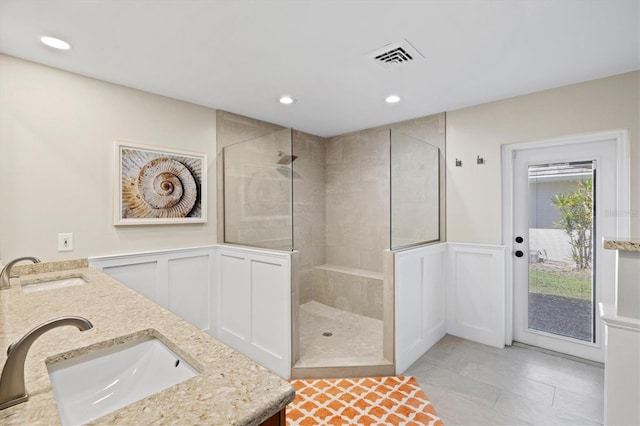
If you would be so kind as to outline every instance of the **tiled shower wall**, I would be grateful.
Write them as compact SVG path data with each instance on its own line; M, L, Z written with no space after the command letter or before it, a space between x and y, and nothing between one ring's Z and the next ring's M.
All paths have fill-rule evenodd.
M217 158L216 168L217 190L218 243L225 242L224 222L225 218L223 194L224 177L223 156L223 147L258 138L264 138L265 143L270 141L269 136L287 128L281 126L232 113L218 110L216 114ZM268 227L263 220L258 228L254 225L258 222L247 221L240 224L230 237L234 242L243 237L245 242L250 241L263 241L268 237L252 233L254 231L261 232L261 228ZM290 238L290 228L282 235L274 237L274 243L270 246L276 246L282 238ZM278 229L286 229L280 223L282 219L274 219ZM236 219L242 216L240 211L232 215ZM273 157L274 166L278 159Z
M327 139L300 132L293 131L293 154L298 158L293 162L294 238L294 249L299 251L298 287L300 304L312 301L312 270L314 266L325 264L326 227L325 212L326 201L325 196L325 175L326 149Z
M224 152L225 228L225 241L279 250L290 251L292 247L292 223L291 210L292 206L291 165L278 165L279 153L288 153L291 148L291 133L289 129L285 129L241 143L226 147Z
M440 239L445 240L444 206L445 202L444 158L445 146L445 113L429 116L333 137L328 140L326 156L326 240L326 263L374 272L382 272L382 252L390 247L390 129L428 143L440 149L440 194L431 193L427 196L433 199L430 209L423 209L425 213L440 214ZM395 167L410 168L410 163L404 166L395 160ZM408 212L394 211L398 215L402 215L409 220ZM412 157L406 152L405 161ZM431 234L438 234L434 229Z
M356 273L360 270L376 273L382 273L382 254L390 245L390 199L389 128L437 146L440 150L440 236L444 241L444 173L445 115L442 113L377 128L364 130L326 139L297 131L293 131L293 155L298 157L293 163L293 193L294 249L299 252L298 293L300 303L311 301L314 294L335 295L336 301L322 299L322 302L336 307L347 292L333 291L329 288L313 288L312 269L316 266L327 264L354 269L348 273ZM218 110L218 152L228 144L267 135L283 129L283 127ZM218 160L218 183L222 183L222 166ZM223 207L221 192L218 200L219 218Z
M331 138L327 146L326 161L326 260L328 264L378 272L382 273L382 252L389 247L390 206L389 161L389 130L372 129Z
M439 238L442 242L446 240L446 223L445 212L446 190L445 183L446 169L445 164L446 142L446 113L439 113L432 115L401 122L387 126L394 130L427 143L439 149L439 194L431 193L421 194L428 199L433 199L432 204L434 208L427 211L423 211L424 214L439 214ZM395 208L402 208L402 206L394 206L394 214L403 216L408 221L411 217L399 211ZM428 230L424 237L435 235L435 230ZM417 235L413 237L415 242Z

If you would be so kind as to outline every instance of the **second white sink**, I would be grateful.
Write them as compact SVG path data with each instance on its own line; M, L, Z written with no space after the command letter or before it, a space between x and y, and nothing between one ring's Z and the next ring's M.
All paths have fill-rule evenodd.
M146 337L134 341L84 355L47 365L55 398L63 425L77 425L86 423L197 375L197 371L157 339L153 337Z
M60 279L56 280L32 283L22 285L22 289L23 293L30 293L43 291L86 284L87 284L87 281L81 277L70 277L68 278Z

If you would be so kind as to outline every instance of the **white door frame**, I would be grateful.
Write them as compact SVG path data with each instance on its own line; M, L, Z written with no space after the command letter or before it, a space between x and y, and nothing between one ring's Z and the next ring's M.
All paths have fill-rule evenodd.
M617 204L615 214L617 221L617 235L611 237L628 238L630 234L630 151L628 130L623 129L598 132L547 139L530 142L502 145L501 150L502 190L502 243L505 247L507 256L512 255L514 248L513 217L513 202L514 156L516 151L520 150L561 146L600 141L614 140L616 147L616 175ZM512 260L505 263L506 283L506 322L505 345L513 344L514 304L514 285Z

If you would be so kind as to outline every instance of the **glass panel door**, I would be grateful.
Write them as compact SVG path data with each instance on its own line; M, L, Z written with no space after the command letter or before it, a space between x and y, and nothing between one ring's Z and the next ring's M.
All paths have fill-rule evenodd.
M612 303L615 299L615 257L596 242L602 241L604 235L615 235L617 227L615 215L608 214L616 205L617 190L615 146L607 140L519 149L513 152L513 197L511 203L513 226L510 259L513 275L513 340L535 346L599 362L604 362L603 323L595 311L599 303Z
M528 165L528 207L529 213L528 240L528 328L534 330L588 342L595 342L594 323L595 308L593 271L594 259L593 241L594 233L594 184L595 173L593 161L554 164Z

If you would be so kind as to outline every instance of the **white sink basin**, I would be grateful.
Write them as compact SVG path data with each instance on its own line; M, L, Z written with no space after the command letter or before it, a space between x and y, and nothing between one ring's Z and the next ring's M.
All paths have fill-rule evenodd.
M55 398L63 425L77 425L86 423L197 375L197 371L163 344L160 340L153 337L145 337L134 341L81 356L53 363L47 366Z
M71 277L62 279L49 281L25 284L21 285L23 293L30 293L43 291L86 284L87 284L87 281L81 277Z

